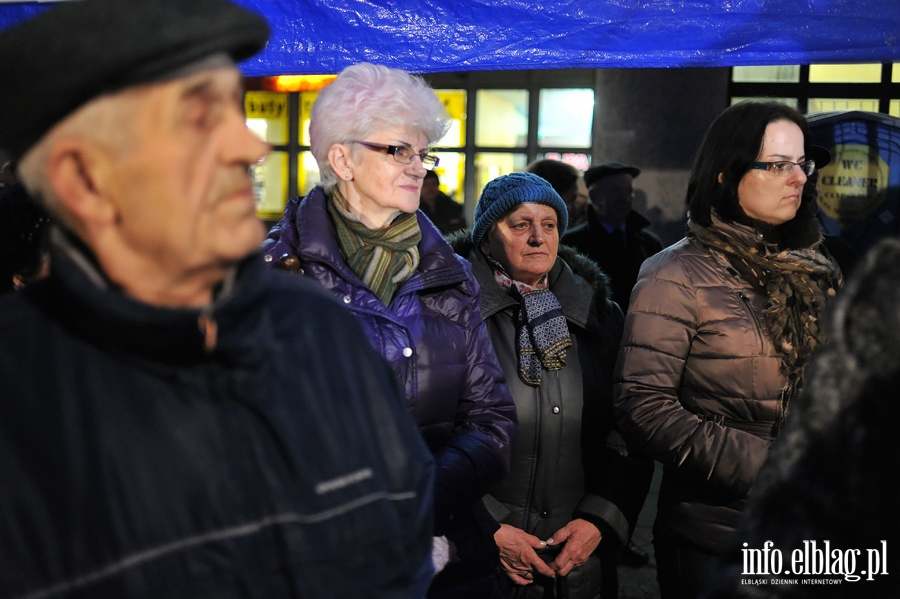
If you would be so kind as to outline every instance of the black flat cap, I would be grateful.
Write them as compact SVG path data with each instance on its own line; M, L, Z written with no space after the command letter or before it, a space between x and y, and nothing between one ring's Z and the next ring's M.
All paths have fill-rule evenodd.
M225 53L237 62L253 55L264 46L269 34L268 24L261 16L225 0L77 0L58 5L0 33L0 146L14 158L19 158L59 121L93 98L137 84L159 80L178 69L214 54Z
M633 177L637 177L640 173L640 169L634 166L622 164L617 162L606 162L589 168L584 174L584 180L587 187L589 187L598 180L607 176L623 173L627 173Z
M819 145L809 145L806 150L806 158L814 160L816 171L824 167L830 163L832 158L831 153L827 148Z

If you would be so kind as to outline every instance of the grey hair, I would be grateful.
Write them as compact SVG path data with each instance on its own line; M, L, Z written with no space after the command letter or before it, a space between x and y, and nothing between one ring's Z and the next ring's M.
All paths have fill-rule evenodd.
M320 170L320 184L329 192L339 180L328 160L328 152L333 145L363 139L381 128L405 127L422 132L430 144L439 141L451 126L446 110L434 91L422 78L398 69L367 63L361 63L344 68L334 81L320 92L311 110L310 121L310 148Z
M51 150L61 141L74 138L89 140L107 150L109 154L121 156L133 148L135 130L133 123L135 112L134 101L141 96L129 90L117 93L101 96L87 103L56 125L25 153L18 165L19 176L31 196L40 203L60 222L71 227L73 223L52 185L48 170Z

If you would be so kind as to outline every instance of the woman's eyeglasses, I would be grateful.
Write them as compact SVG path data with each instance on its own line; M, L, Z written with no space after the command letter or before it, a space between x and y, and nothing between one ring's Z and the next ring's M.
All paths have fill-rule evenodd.
M807 176L812 175L815 170L815 160L808 160L796 163L789 161L763 162L756 162L752 163L752 169L765 170L773 173L778 176L783 177L788 177L793 171L795 167L800 167L803 173Z
M395 161L402 164L411 164L416 157L420 159L423 167L427 170L432 170L439 165L439 159L437 156L425 153L416 153L409 148L404 146L388 145L379 144L371 142L357 140L351 143L356 143L375 151L380 151L392 156Z

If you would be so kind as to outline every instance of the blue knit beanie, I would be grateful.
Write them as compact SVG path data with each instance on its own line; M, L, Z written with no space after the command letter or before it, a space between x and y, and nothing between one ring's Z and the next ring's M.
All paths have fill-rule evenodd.
M497 220L523 203L538 203L550 206L557 212L559 236L562 237L568 227L568 214L566 204L548 181L539 176L529 172L516 172L498 177L489 182L484 188L475 210L472 240L476 247L480 246L483 236Z

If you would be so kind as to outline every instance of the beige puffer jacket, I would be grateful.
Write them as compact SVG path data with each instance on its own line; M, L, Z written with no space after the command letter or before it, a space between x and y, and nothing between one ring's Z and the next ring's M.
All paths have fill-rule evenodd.
M645 261L632 295L615 374L615 403L617 419L628 442L665 465L655 530L714 554L723 551L736 527L749 492L775 438L785 380L780 371L780 359L762 327L762 313L767 298L741 279L729 274L704 247L694 241L684 239ZM717 223L753 245L759 232L742 225Z

